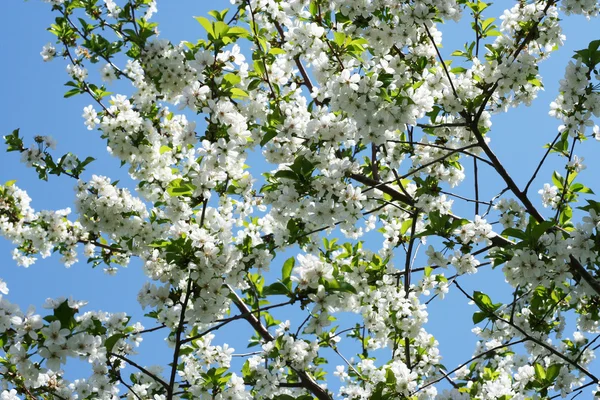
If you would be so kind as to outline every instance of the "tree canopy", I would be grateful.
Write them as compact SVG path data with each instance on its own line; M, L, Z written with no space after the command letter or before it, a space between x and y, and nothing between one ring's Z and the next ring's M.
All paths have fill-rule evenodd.
M463 0L232 0L230 8L195 17L204 34L176 44L162 37L152 19L157 8L154 0L44 0L57 16L48 29L55 38L40 51L43 61L65 62L69 77L64 97L85 96L92 103L83 110L84 125L105 139L108 153L127 168L132 186L103 175L91 156L56 153L54 139L15 130L4 135L5 145L43 180L68 179L75 185L74 209L34 211L29 195L13 180L0 186L0 234L13 243L15 264L28 268L40 258L57 257L68 267L82 260L113 275L136 258L148 279L134 284L149 327L132 318L132 309L117 313L94 311L81 299L49 298L41 315L10 302L7 285L0 280L0 351L1 399L262 399L291 400L476 399L521 400L596 393L600 379L591 366L600 342L600 202L579 173L586 168L582 152L600 139L600 40L594 40L565 60L564 78L548 111L558 128L536 146L545 152L522 185L511 170L511 162L495 154L493 118L531 104L545 86L538 66L564 43L561 21L573 14L597 18L600 5L594 0L512 1L499 19L489 15L489 3ZM479 339L474 349L463 348L464 364L446 365L436 339L428 330L428 304L442 301L451 290L473 304L472 324ZM468 291L460 282L484 268L502 270L511 300L503 302L483 290ZM153 351L140 344L147 334L162 335L169 347L170 361L163 365L144 365L136 353ZM448 54L442 51L443 23L456 21L470 30L465 47ZM90 364L90 373L66 379L73 358ZM227 330L237 333L247 350L217 340Z

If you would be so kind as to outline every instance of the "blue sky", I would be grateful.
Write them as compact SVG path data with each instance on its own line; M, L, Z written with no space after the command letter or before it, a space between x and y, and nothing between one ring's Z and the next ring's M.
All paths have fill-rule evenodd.
M55 154L59 156L70 151L82 157L91 156L97 159L88 169L87 178L92 173L105 175L125 183L129 180L125 169L120 169L118 160L105 153L106 145L97 132L86 130L81 116L83 108L91 103L91 99L81 96L63 99L64 84L68 79L63 61L59 59L44 64L39 54L43 45L54 40L54 36L44 29L54 20L49 5L38 1L8 1L0 15L0 52L4 55L0 70L3 92L0 103L3 116L0 120L0 137L18 127L28 143L36 135L51 135L59 142ZM11 244L0 238L0 277L7 282L11 291L8 298L24 308L33 303L39 309L47 297L69 296L90 301L86 310L127 311L140 316L136 295L145 277L135 261L115 277L106 276L101 269L92 270L84 261L66 269L54 258L39 261L28 269L17 267L11 258ZM524 186L544 152L543 145L554 137L559 121L548 116L549 104L557 96L558 82L574 50L586 47L588 42L599 38L590 34L600 31L600 23L580 17L568 17L563 26L567 38L566 45L540 66L546 88L532 106L511 110L505 115L494 117L491 135L492 147L519 184ZM472 311L464 298L455 292L442 302L433 302L430 308L430 322L427 328L439 341L445 365L450 368L469 358L475 338L470 332ZM0 152L0 182L16 179L18 185L30 194L35 210L73 207L75 181L66 177L50 177L49 182L38 181L35 172L19 162L19 156L14 153L4 153L3 148ZM171 0L158 2L158 12L153 19L160 23L161 36L175 42L182 40L195 41L203 35L203 29L191 16L204 15L211 9L221 9L231 7L228 1ZM463 286L469 290L483 290L500 299L507 299L508 293L500 270L488 270L462 280ZM460 25L449 23L440 28L444 34L444 56L463 46L466 17ZM588 168L580 175L581 181L594 189L595 175L599 166L594 156L600 144L590 140L578 154L585 157ZM561 166L552 158L532 188L534 194L550 177L552 170ZM498 179L484 174L482 191L489 194L502 188ZM462 185L463 194L471 194L472 181L468 177ZM465 215L474 213L470 207L457 208L457 213ZM494 6L485 16L499 17L498 7ZM538 196L533 194L536 204L542 207ZM374 250L380 243L370 243ZM147 363L154 357L146 356Z

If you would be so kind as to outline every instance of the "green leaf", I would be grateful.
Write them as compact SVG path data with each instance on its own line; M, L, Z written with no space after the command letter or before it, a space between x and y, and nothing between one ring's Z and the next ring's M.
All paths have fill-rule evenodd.
M340 292L347 292L355 294L357 294L357 292L355 288L350 284L346 282L340 281L333 279L334 280L330 280L323 282L325 283L324 285L326 289L327 290L331 292L339 291Z
M169 184L167 188L167 192L171 197L182 196L191 196L195 190L195 186L190 183L185 182L183 179L179 178L174 180Z
M544 369L539 363L535 363L534 365L535 375L537 379L543 382L545 380L546 376L545 370Z
M218 21L213 24L214 28L214 35L215 39L220 39L224 37L227 33L229 31L229 27L226 23L221 21Z
M502 36L502 33L499 31L494 29L486 32L486 36Z
M426 266L424 270L424 275L427 277L429 277L431 274L433 270L434 269L429 266Z
M212 16L214 18L219 21L223 21L225 17L229 10L230 9L225 9L221 11L213 10L209 11L208 14Z
M498 303L494 304L488 295L479 291L475 291L473 295L473 299L476 304L485 315L485 316L495 320L496 317L494 313L496 310L502 306L502 303Z
M343 33L338 31L334 31L334 43L341 47L342 47L346 39L346 35Z
M451 69L450 72L457 74L459 74L463 73L467 71L467 69L463 67L455 67Z
M264 61L256 59L258 60L254 60L253 65L255 72L259 74L261 77L265 75L265 67L263 62Z
M484 32L495 20L495 18L491 17L493 18L489 18L483 21L482 20L481 27Z
M526 233L518 229L514 228L508 228L504 230L500 233L504 236L514 237L522 240L526 240L528 238L527 237Z
M282 54L286 54L286 51L283 49L275 47L273 47L269 50L269 54L276 55Z
M293 171L289 170L279 170L281 171L277 171L273 176L277 178L283 178L287 179L296 180L299 178L297 174Z
M76 310L69 307L68 302L69 301L65 301L58 306L58 307L54 309L54 315L61 324L61 328L72 330L77 324L77 323L74 317Z
M576 51L574 58L579 59L591 69L594 69L600 61L600 51L597 50L600 46L600 40L596 40L589 43L588 48Z
M250 32L244 28L237 26L233 26L235 27L230 27L228 31L227 32L227 36L244 37L248 37L250 36Z
M164 145L162 147L161 145L159 152L161 155L167 152L172 151L172 148L168 146Z
M286 394L281 394L274 397L273 400L296 400L296 398L290 395Z
M564 188L563 187L564 178L556 171L554 171L552 177L552 181L555 186L556 186L560 189Z
M231 88L230 91L232 98L236 99L242 99L248 97L248 93L242 89L238 88Z
M223 76L223 80L227 82L233 86L239 84L241 81L241 77L236 74L232 73L229 73Z
M491 300L489 296L487 294L477 291L475 291L473 297L475 299L475 303L484 311L491 309L493 305Z
M288 295L290 292L288 288L284 283L280 282L276 282L272 284L265 287L264 287L262 292L264 296L273 295Z
M486 315L485 313L481 311L478 311L474 313L472 317L473 323L475 324L479 323L485 319L486 319Z
M594 192L588 187L580 183L574 183L574 184L570 186L570 191L574 192L590 194L594 194Z
M84 92L77 88L76 89L72 89L68 91L64 94L64 98L68 98L79 94Z
M150 247L156 248L160 248L167 247L172 242L164 240L160 240L160 241L153 242L148 245Z
M390 385L395 385L397 381L396 376L392 370L393 369L387 369L386 372L386 383Z
M82 169L92 162L95 161L95 158L91 157L86 157L86 159L78 164L78 168L80 168Z
M557 378L560 373L560 372L562 365L560 364L554 364L550 366L549 366L547 370L546 371L546 381L549 385L550 384Z
M527 81L533 85L533 86L538 87L543 87L543 86L542 82L538 79L536 78L532 78Z
M7 152L17 151L21 151L23 148L23 141L20 137L19 134L19 130L18 128L14 130L11 134L4 136L5 143L7 144Z
M368 40L364 38L355 38L357 39L353 39L350 43L350 45L356 45L361 47L364 46L368 45Z
M194 17L203 27L207 32L210 35L214 37L214 32L212 23L207 19L207 18L199 16L201 17Z
M251 81L248 86L248 91L252 92L253 91L259 87L262 81L259 79L255 79Z
M290 277L291 277L292 271L295 265L295 259L296 258L292 257L285 261L282 267L282 281L291 291L292 283Z
M407 219L402 222L401 227L400 233L403 235L411 228L413 223L413 219L411 218L412 219Z
M260 142L261 147L266 145L269 142L275 137L276 137L278 133L276 129L270 127L266 127L265 130L266 131L264 136L263 137Z
M478 14L485 10L489 5L489 4L483 2L483 1L478 0L476 1L467 2L466 5L472 10L474 14Z
M579 207L576 208L586 211L588 211L592 209L596 211L598 213L600 213L600 202L599 202L592 200L586 200L588 203L588 205Z
M563 226L571 221L573 214L572 208L568 205L564 207L564 208L560 214L559 218L559 222L561 226Z
M107 352L112 352L112 350L117 342L121 339L125 337L125 336L126 335L118 333L120 334L115 334L106 339L105 343L105 347Z
M293 164L289 168L293 171L299 176L303 177L307 179L311 176L316 166L310 162L305 156L301 155L295 159Z

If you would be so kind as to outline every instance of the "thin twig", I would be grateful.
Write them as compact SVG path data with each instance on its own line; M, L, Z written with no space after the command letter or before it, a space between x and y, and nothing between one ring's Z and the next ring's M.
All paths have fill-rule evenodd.
M512 321L506 319L492 312L494 318L507 324L524 336L524 340L530 341L545 349L555 356L563 360L577 369L597 383L600 383L599 379L576 361L572 360L553 347L541 340L532 336L527 332ZM468 299L475 302L475 299L470 295L455 281L453 282Z
M474 175L474 183L475 205L475 215L479 215L479 183L478 170L477 161L474 157L473 161Z
M561 136L563 134L559 133L558 133L555 138L549 146L541 160L538 164L531 178L526 185L523 191L526 194L530 186L535 179L538 173L546 159L552 150L555 144Z
M107 352L108 355L114 357L118 358L126 362L132 366L136 368L141 372L145 374L159 383L166 389L168 390L169 388L169 384L154 374L138 364L131 360L121 355L111 352Z
M233 288L228 285L233 298L233 302L241 312L242 314L246 315L245 318L264 341L270 342L276 340L267 329L250 311L246 305ZM307 372L290 367L292 368L301 380L303 387L309 391L320 400L332 400L332 398L325 389L322 388Z

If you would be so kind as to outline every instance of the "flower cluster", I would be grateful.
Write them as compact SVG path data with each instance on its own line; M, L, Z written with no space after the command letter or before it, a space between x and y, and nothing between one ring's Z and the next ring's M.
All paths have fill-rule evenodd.
M562 120L563 124L559 128L559 132L568 132L571 137L577 137L585 134L586 128L593 125L592 116L596 117L600 116L600 93L588 90L592 85L590 67L579 60L569 62L565 72L565 78L560 81L560 93L556 100L551 104L551 110L549 114Z
M113 239L135 239L138 246L151 241L152 233L151 227L145 220L149 215L145 205L141 200L132 196L128 189L119 189L112 184L109 178L94 175L88 183L82 181L78 183L76 206L79 214L86 217L80 223L90 232L107 234Z

